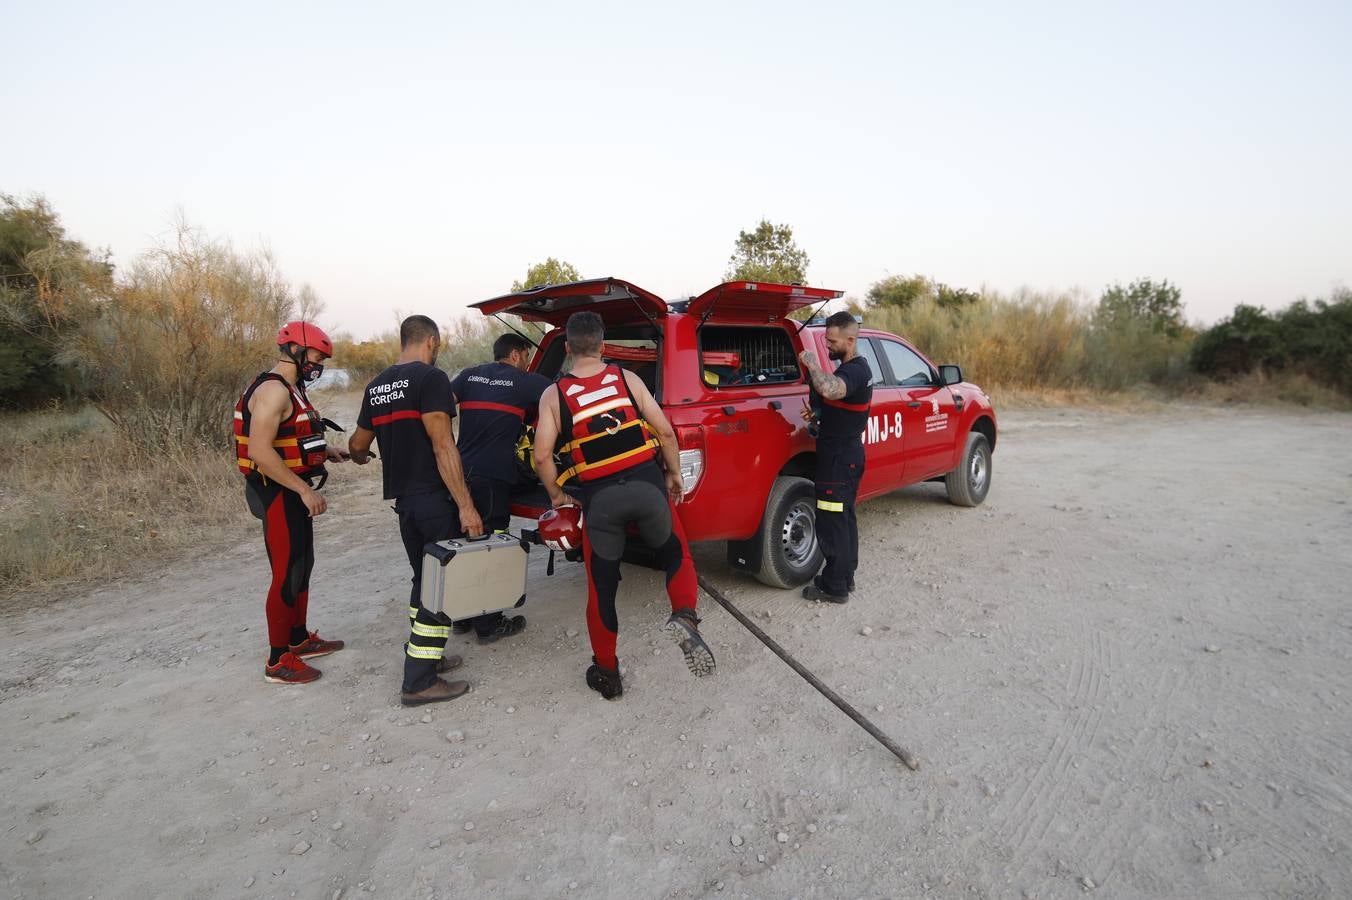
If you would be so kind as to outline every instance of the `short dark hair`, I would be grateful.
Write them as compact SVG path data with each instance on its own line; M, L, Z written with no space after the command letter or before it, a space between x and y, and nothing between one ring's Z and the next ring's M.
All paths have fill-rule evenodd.
M435 321L424 315L413 315L404 319L400 326L400 336L401 348L406 348L412 344L420 342L432 336L440 336L440 330Z
M493 355L495 361L505 360L513 351L527 351L532 346L530 342L520 335L513 333L507 333L498 337L493 344Z
M835 328L849 331L852 327L857 328L858 323L852 314L847 311L838 311L830 316L824 321L827 328Z
M576 356L599 356L602 350L605 328L603 320L597 313L588 311L571 314L566 325L566 337L571 353Z

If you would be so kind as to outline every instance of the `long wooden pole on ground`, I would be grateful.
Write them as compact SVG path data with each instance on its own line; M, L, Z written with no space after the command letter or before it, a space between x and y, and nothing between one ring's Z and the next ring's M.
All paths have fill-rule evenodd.
M701 575L697 580L702 589L805 680L862 728L896 756L913 771L919 769L920 763L916 757L893 741L868 719L801 664L738 609L716 588Z

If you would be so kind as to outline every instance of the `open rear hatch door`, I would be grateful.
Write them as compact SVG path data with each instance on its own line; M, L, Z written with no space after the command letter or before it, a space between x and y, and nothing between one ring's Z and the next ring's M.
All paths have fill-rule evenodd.
M762 282L734 281L721 284L689 301L686 312L702 320L708 318L716 322L769 323L785 317L792 311L842 297L844 292L830 289Z
M487 316L508 313L528 320L545 322L556 327L563 326L571 314L581 311L590 311L598 313L608 327L665 316L668 306L661 298L628 282L608 277L557 285L548 285L481 301L470 306Z

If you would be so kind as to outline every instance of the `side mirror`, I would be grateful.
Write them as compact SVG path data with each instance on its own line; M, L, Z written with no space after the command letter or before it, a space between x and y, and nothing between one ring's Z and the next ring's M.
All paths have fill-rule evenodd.
M963 379L962 373L960 367L956 365L941 365L939 368L940 381L942 385L949 386L961 383Z

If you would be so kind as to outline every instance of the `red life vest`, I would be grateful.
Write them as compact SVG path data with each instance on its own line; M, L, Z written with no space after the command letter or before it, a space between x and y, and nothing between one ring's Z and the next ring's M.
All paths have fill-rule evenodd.
M561 429L558 453L569 467L558 476L557 484L561 485L575 475L586 483L613 475L655 459L660 443L642 418L621 369L614 365L607 365L600 373L584 378L568 375L559 379Z
M235 408L233 426L239 470L246 475L256 471L258 465L250 458L248 445L251 416L248 405L253 394L259 386L267 381L276 380L287 386L291 394L292 408L291 415L279 425L272 446L290 469L303 478L319 474L324 471L327 447L322 420L302 390L288 382L279 374L268 372L258 376L240 398Z

